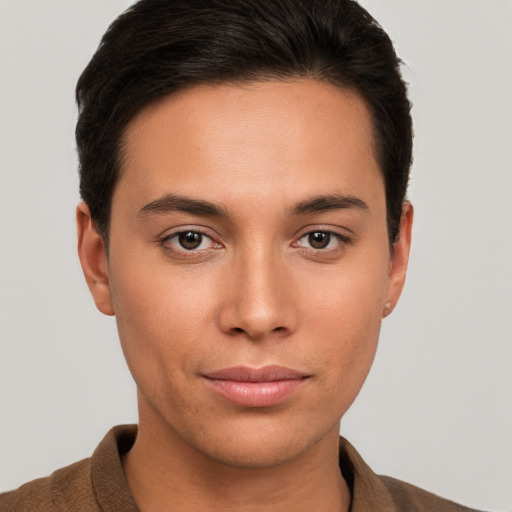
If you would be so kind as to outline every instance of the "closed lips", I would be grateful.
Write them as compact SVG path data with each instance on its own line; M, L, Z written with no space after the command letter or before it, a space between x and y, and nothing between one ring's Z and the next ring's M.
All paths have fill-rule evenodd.
M308 375L295 370L279 366L268 366L258 369L253 369L245 367L233 367L220 370L204 375L207 386L218 394L238 406L251 407L268 407L280 404L299 390L308 379Z
M243 382L270 382L286 380L294 380L307 378L308 375L292 369L284 367L271 365L257 369L241 366L222 369L204 375L206 378L218 380L225 380Z

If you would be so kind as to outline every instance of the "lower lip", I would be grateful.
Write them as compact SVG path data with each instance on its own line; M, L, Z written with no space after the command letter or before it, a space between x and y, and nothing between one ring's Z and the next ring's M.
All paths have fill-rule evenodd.
M262 382L244 382L206 378L206 384L215 391L235 404L248 407L267 407L279 404L299 389L304 384L306 379L291 379L278 381Z

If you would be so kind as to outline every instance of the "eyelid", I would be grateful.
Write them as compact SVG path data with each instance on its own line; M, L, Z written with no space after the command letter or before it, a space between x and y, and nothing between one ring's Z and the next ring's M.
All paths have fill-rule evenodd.
M303 237L312 233L319 232L328 233L336 236L348 242L354 238L352 231L346 228L339 226L313 225L309 225L304 227L297 231L296 235L294 236L294 240L298 240Z
M203 227L197 226L188 226L179 226L165 231L157 237L157 242L166 250L177 255L186 255L190 257L203 253L212 249L222 247L222 244L216 240L216 237ZM182 234L182 233L192 232L199 234L209 239L212 246L205 249L193 249L187 250L183 248L173 247L166 243Z
M200 233L213 239L217 237L216 236L211 229L205 226L200 225L196 224L182 224L171 227L167 227L156 235L155 239L158 240L164 239L183 232L191 231L195 232Z
M291 245L305 253L320 255L333 255L344 251L349 244L353 243L353 238L350 236L331 227L321 226L308 226L307 228L303 228L298 235L294 239L294 241ZM337 239L338 241L334 247L323 248L305 247L300 244L300 241L305 237L316 232L320 232L329 234Z

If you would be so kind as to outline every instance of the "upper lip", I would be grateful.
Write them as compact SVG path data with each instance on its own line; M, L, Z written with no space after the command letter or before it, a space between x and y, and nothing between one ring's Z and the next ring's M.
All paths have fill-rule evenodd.
M256 383L289 380L297 380L307 378L308 374L292 369L276 365L271 365L259 368L253 368L242 366L229 367L204 374L203 376L210 379L219 380L225 380L243 382L252 382Z

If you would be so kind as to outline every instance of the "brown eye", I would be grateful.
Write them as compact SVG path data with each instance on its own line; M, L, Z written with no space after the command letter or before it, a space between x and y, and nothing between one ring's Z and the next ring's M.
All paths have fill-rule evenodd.
M311 247L317 249L323 249L329 246L331 239L331 234L327 232L318 231L316 232L312 232L308 234L308 242Z
M187 250L193 250L199 248L203 240L203 235L200 233L192 231L188 231L186 232L182 232L178 234L178 241L181 247Z
M319 230L306 233L296 242L292 245L295 247L299 247L307 251L312 252L317 255L323 254L326 255L332 255L341 252L351 241L348 237L333 231L325 230Z
M203 256L215 249L221 248L222 246L214 241L210 236L198 230L188 229L190 230L179 231L169 235L162 239L160 243L166 250L175 255L183 256L187 255L191 257L202 254Z

